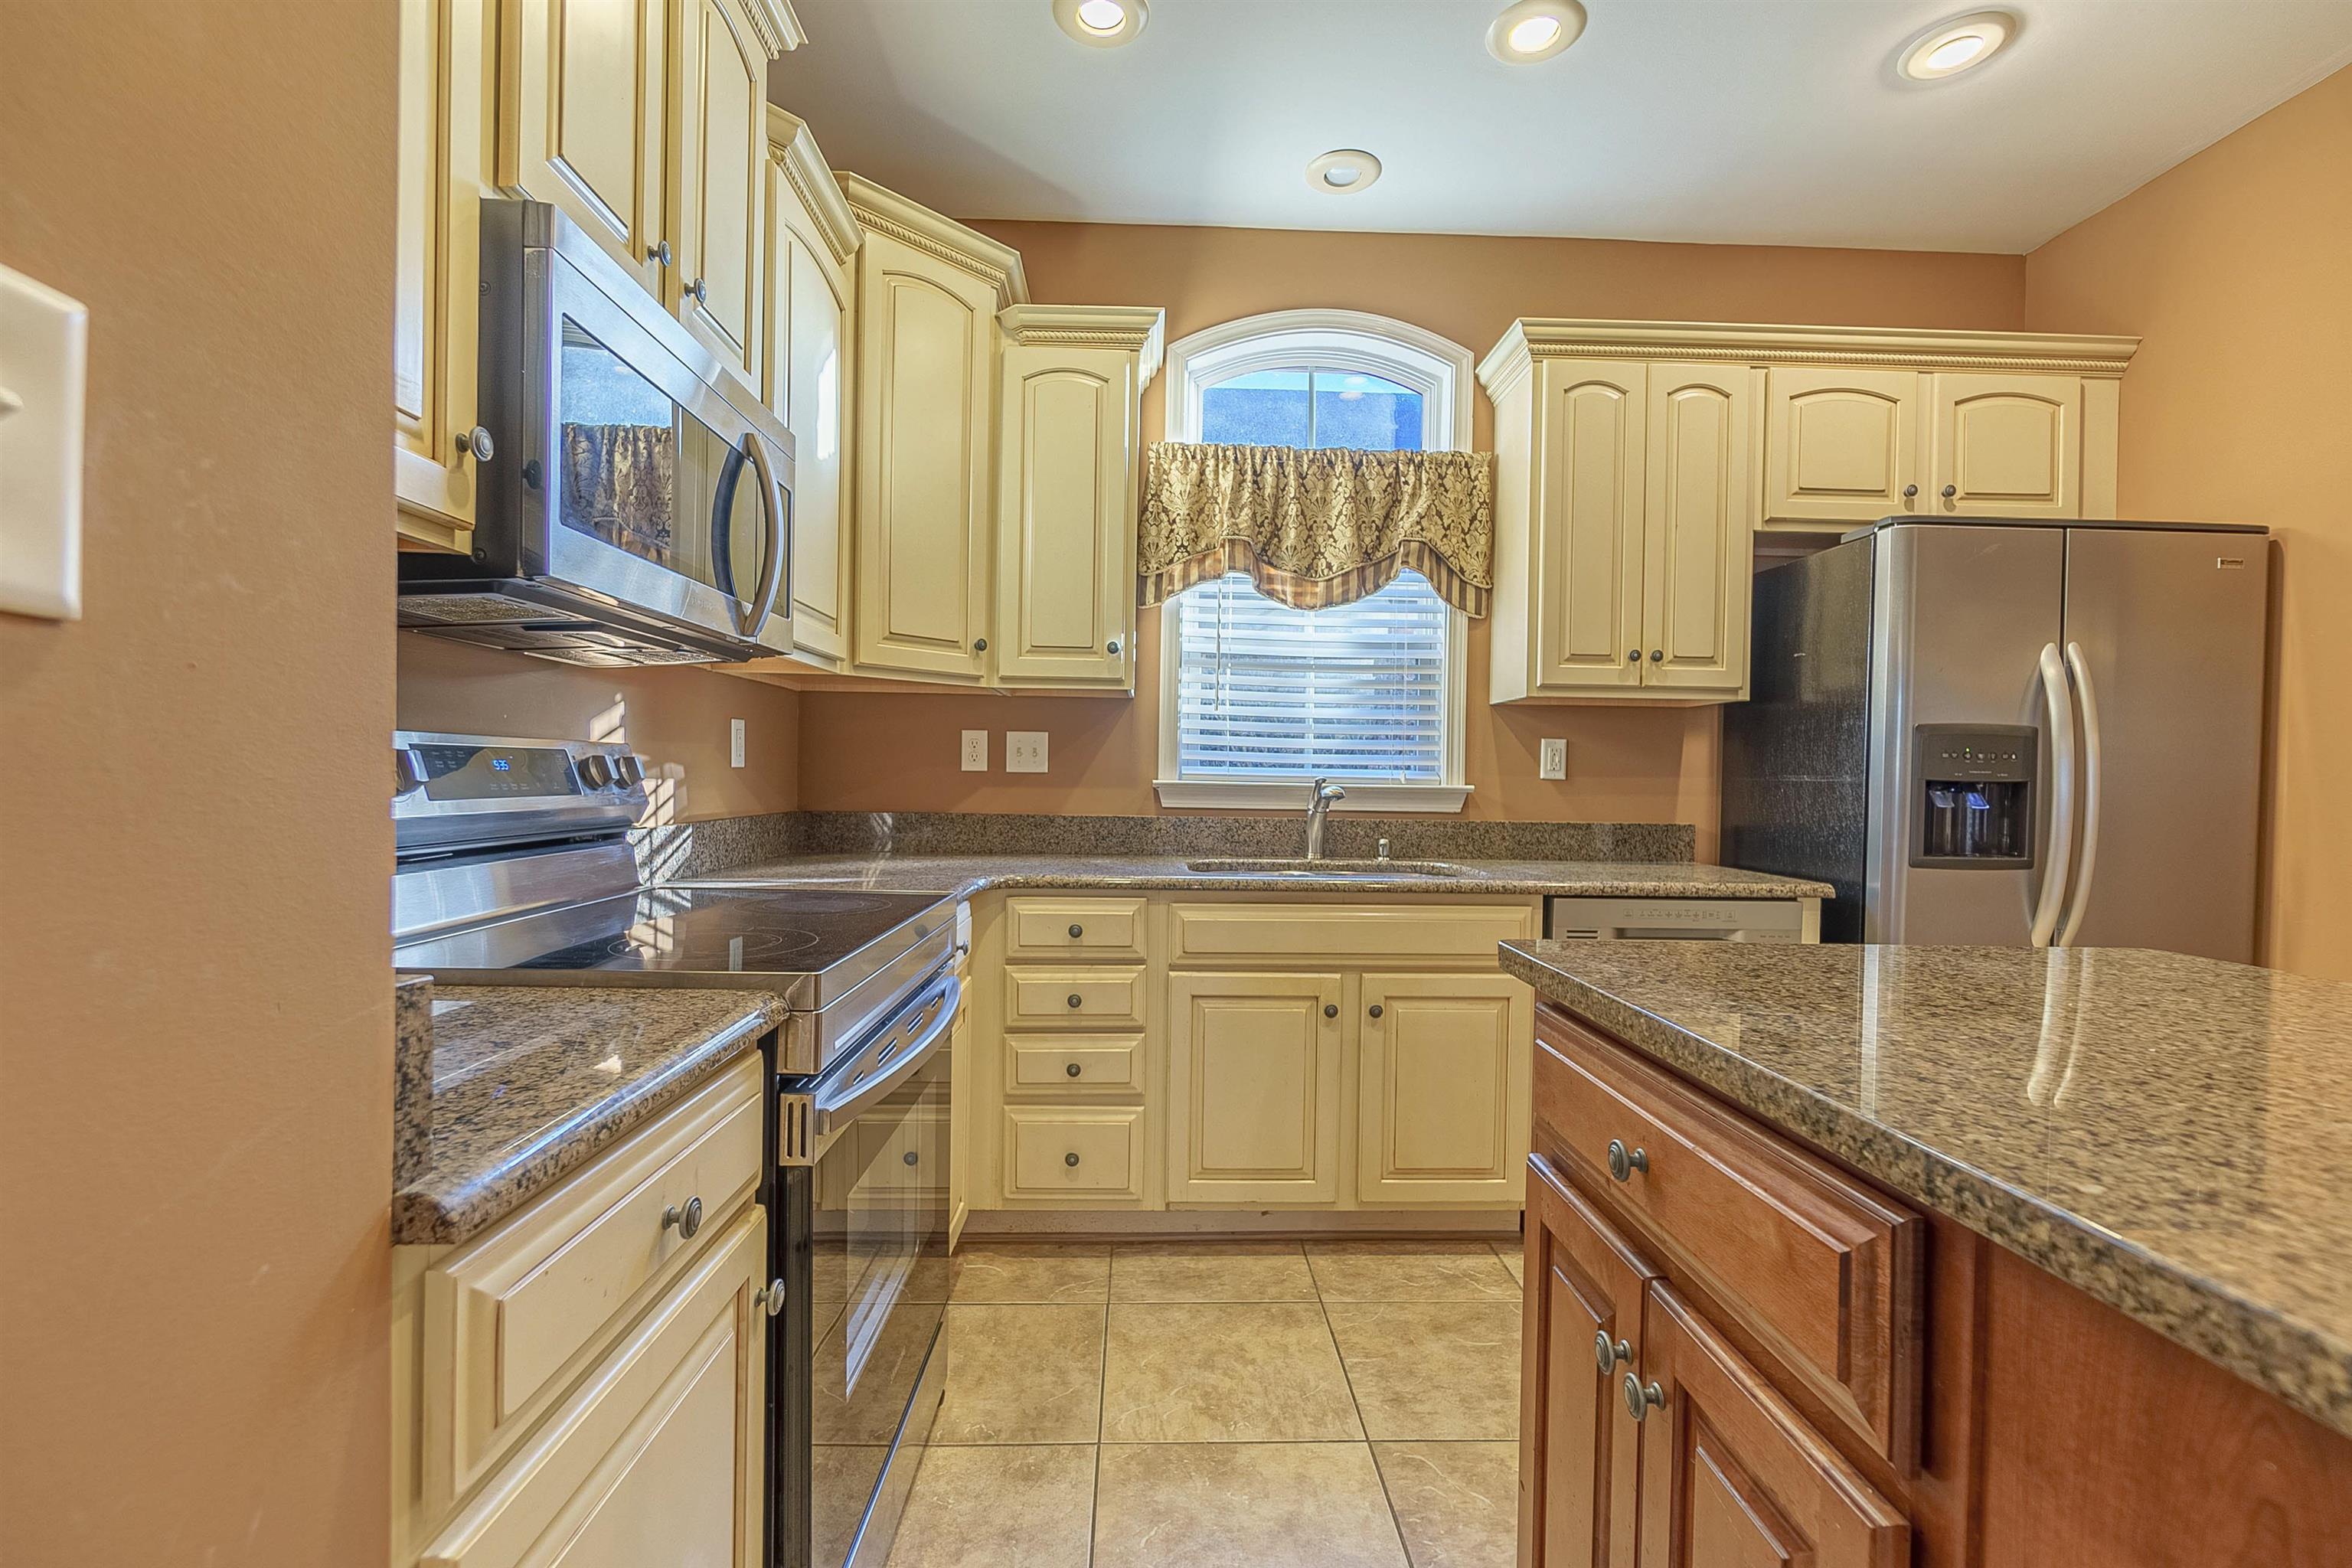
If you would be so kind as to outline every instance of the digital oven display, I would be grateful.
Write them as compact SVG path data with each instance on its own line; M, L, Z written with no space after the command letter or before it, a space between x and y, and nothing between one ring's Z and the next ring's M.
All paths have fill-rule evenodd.
M414 748L424 771L426 798L437 801L474 800L520 796L571 795L583 793L568 752L557 748L501 749L425 743Z

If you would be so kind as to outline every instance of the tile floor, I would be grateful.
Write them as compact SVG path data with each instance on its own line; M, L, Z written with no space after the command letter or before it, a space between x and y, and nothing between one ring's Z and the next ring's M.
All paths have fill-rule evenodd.
M1111 1246L1004 1242L968 1244L950 1311L954 1348L944 1399L890 1561L891 1568L1504 1568L1514 1562L1519 1357L1519 1254L1515 1245L1438 1241L1171 1242Z

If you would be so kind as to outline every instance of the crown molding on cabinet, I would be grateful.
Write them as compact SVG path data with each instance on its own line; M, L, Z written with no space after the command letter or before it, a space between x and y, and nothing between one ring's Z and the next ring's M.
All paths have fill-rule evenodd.
M772 105L768 109L767 127L770 151L789 183L819 227L824 240L837 264L847 265L862 242L857 219L806 123L785 110Z
M1492 397L1507 387L1536 360L1586 358L1904 367L2059 373L2109 379L2120 378L2141 341L2130 336L2084 336L1928 329L1887 330L1817 326L1524 319L1514 322L1478 366L1478 378Z
M1133 351L1139 354L1139 391L1151 381L1161 364L1164 338L1164 310L1153 307L1019 304L1000 311L999 322L1009 340L1021 344L1055 344Z
M1029 296L1022 259L1017 251L938 214L856 174L843 173L837 176L841 191L860 226L868 231L882 234L976 276L997 289L999 309L1028 302Z
M790 0L745 0L744 10L768 55L772 58L803 47L809 38L793 10Z

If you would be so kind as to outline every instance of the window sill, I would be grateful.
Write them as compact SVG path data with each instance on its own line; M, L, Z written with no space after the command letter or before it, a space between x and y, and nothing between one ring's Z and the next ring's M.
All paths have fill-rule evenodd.
M1309 786L1306 781L1245 780L1160 780L1154 781L1158 800L1161 806L1186 809L1270 810L1303 810ZM1344 813L1461 813L1473 785L1337 781L1348 795L1331 809Z

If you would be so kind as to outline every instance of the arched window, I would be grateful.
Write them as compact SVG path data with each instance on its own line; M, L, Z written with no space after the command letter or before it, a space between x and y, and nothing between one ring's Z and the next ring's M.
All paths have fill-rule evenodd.
M1419 574L1408 571L1376 594L1354 603L1307 613L1267 600L1240 574L1201 584L1168 601L1163 620L1159 798L1171 805L1256 807L1297 804L1308 779L1328 775L1347 787L1346 811L1459 811L1468 791L1461 773L1465 616L1444 603ZM1469 447L1471 353L1450 341L1403 321L1351 310L1292 310L1245 318L1198 331L1168 350L1168 438L1172 440L1360 449L1456 450Z

